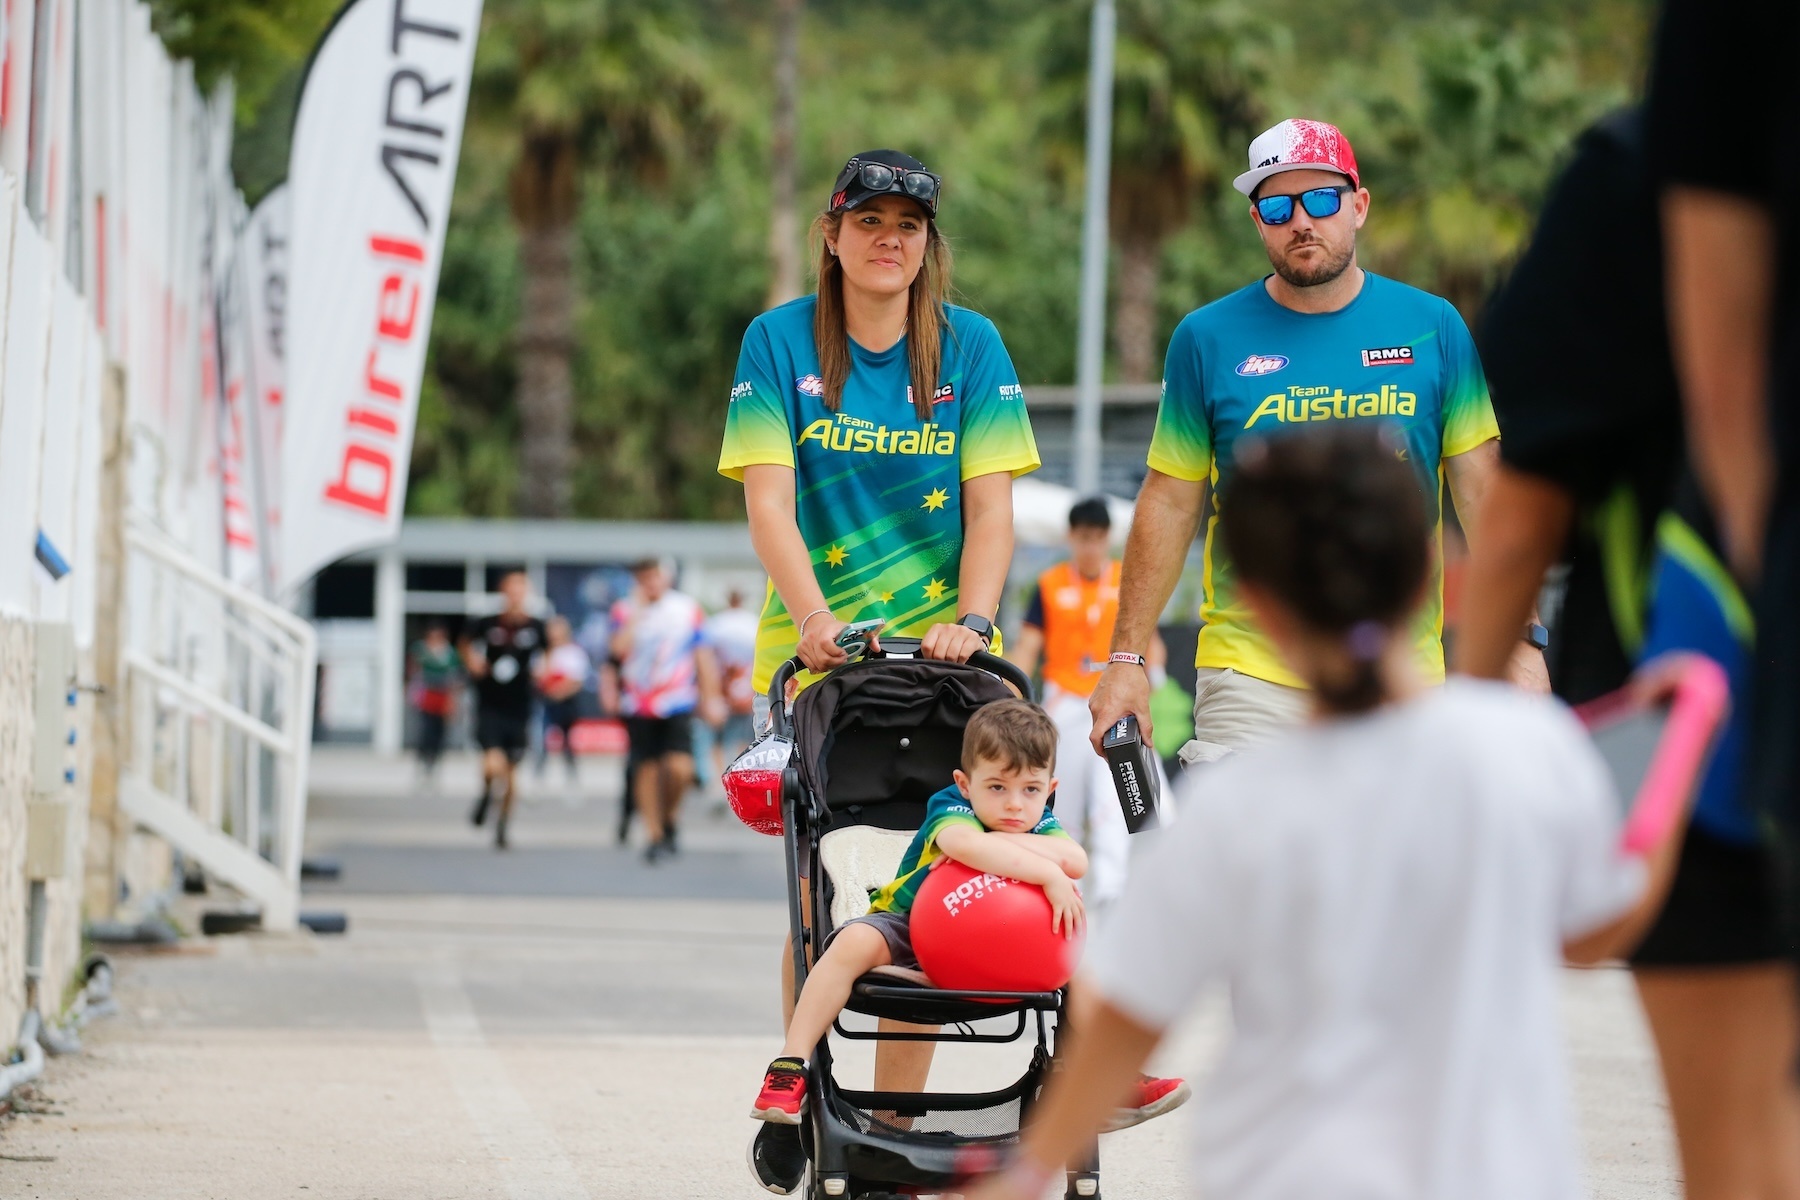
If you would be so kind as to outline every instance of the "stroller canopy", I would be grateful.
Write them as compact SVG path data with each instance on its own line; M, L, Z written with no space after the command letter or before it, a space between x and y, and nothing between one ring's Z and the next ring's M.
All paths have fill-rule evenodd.
M802 692L796 700L793 721L797 763L803 786L837 819L898 829L916 828L931 795L952 783L951 771L959 765L963 729L978 707L1015 695L999 677L969 664L919 659L874 659L843 668Z

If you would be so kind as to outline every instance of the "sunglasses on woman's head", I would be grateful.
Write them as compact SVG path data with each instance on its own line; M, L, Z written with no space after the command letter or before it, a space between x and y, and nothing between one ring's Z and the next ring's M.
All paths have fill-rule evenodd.
M1303 193L1267 195L1253 201L1260 219L1266 225L1283 225L1294 217L1296 200L1310 217L1317 219L1333 216L1341 210L1343 194L1356 190L1353 185L1339 185L1307 190Z
M904 171L886 164L862 161L854 158L847 163L837 190L842 190L852 178L858 179L864 187L873 192L893 192L906 194L924 203L929 208L934 209L942 181L930 172L913 170Z

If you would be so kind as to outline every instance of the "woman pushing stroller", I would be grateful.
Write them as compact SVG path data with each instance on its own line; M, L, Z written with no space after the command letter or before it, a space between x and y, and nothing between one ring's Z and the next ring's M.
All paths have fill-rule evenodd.
M849 623L883 619L888 635L920 637L924 658L960 662L997 647L994 623L1013 550L1012 479L1040 464L1016 371L991 320L948 302L952 256L937 224L941 179L915 158L891 149L858 153L845 164L813 226L819 260L816 293L762 313L745 334L731 392L719 470L743 483L753 546L771 582L758 630L753 688L763 696L780 664L794 656L811 672L829 671L847 662L836 640ZM793 1127L770 1125L758 1138L751 1157L764 1188L784 1194L799 1186L806 1162ZM877 1056L877 1076L892 1090L920 1090L930 1065L930 1043L885 1044ZM793 1006L792 952L783 950L782 980L785 1006Z

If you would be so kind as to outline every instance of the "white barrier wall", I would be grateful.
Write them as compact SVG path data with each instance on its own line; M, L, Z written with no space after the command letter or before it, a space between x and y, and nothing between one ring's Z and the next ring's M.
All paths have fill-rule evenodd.
M226 486L256 487L256 480L227 479L221 436L244 437L223 415L222 361L249 361L248 321L222 325L216 306L248 220L230 179L230 89L209 101L197 91L190 64L170 61L140 0L33 0L0 7L0 405L0 1055L10 1045L26 1002L25 906L32 879L45 883L46 944L37 1006L51 1017L80 955L82 873L90 803L106 803L93 832L103 842L89 864L107 876L88 893L116 903L127 857L142 857L142 839L127 853L128 824L111 816L112 785L89 777L94 719L117 723L117 713L68 685L117 672L94 658L106 622L117 620L117 561L102 562L102 547L130 509L211 570L224 569ZM126 482L122 508L104 510L103 395L122 398L130 455L115 466ZM72 635L74 660L49 650ZM242 338L242 346L220 347L221 337Z

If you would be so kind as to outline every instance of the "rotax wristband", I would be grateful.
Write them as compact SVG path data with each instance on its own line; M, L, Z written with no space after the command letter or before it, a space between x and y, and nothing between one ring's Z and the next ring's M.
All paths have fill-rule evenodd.
M1109 654L1109 663L1132 665L1143 667L1147 665L1147 659L1142 655L1130 652L1116 651Z

